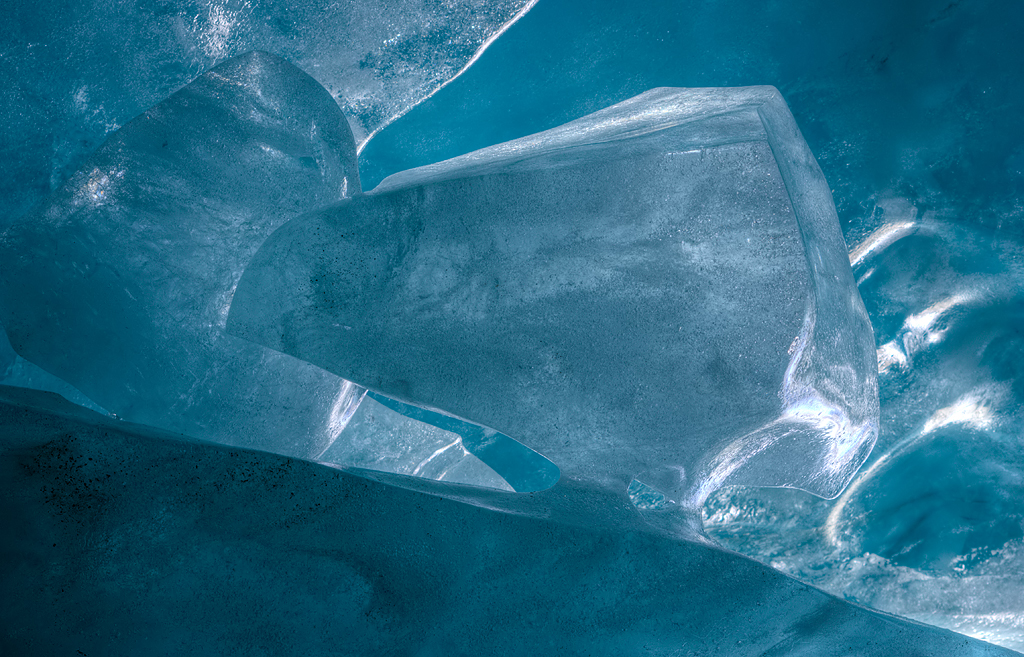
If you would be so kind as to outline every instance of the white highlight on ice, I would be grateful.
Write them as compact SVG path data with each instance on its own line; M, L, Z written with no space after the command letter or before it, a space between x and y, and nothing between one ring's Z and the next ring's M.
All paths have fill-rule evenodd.
M317 458L327 451L347 425L364 398L366 391L350 381L343 379L332 406L328 420L328 432L330 439L327 445Z
M412 475L419 475L423 468L425 467L437 457L444 453L453 447L457 446L461 446L461 436L450 443L434 451L430 456L425 459L413 470Z
M839 535L839 524L846 506L862 487L875 476L885 470L888 465L923 441L930 439L936 430L954 424L977 429L989 429L995 424L996 419L992 409L1005 398L1007 392L1004 385L989 384L975 389L959 398L951 405L938 410L922 425L921 429L905 437L880 456L871 466L859 474L843 493L831 511L824 525L825 536L829 543L837 548L842 544Z
M953 424L958 424L979 429L986 429L992 426L994 420L991 405L1001 397L1000 392L987 388L979 391L970 393L957 400L954 404L936 411L927 421L922 429L922 433L927 434L939 428Z
M884 225L874 231L850 252L850 261L852 266L858 266L870 256L883 250L902 238L915 232L918 225L915 221L903 221Z
M907 317L897 337L877 349L879 374L888 373L893 367L904 368L915 354L930 346L940 343L944 339L949 327L937 328L938 321L957 308L979 300L979 293L972 291L967 292L959 292L947 298L934 303L921 312Z

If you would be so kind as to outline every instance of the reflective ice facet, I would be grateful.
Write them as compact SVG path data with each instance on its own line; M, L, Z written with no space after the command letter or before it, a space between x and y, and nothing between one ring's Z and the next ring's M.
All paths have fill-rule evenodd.
M816 501L794 491L732 490L712 497L706 505L706 530L725 546L756 558L817 587L867 606L1004 645L1017 651L1024 650L1024 489L1024 336L1021 331L1024 302L1024 252L1013 236L962 225L922 212L898 198L883 200L887 222L852 250L855 274L878 335L882 432L869 460L835 502Z

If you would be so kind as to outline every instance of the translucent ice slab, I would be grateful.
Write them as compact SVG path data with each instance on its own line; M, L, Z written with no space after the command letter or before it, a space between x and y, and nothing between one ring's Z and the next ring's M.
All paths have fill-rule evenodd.
M0 648L7 654L161 655L171 654L366 655L699 655L734 657L773 655L954 656L1009 655L1009 651L949 632L871 611L826 594L735 553L706 544L674 539L651 529L622 497L568 479L540 494L518 495L399 476L334 469L277 455L176 439L146 427L115 422L43 393L0 387L0 499L0 550L4 555L0 585Z
M367 189L386 175L549 128L657 85L726 86L772 81L783 93L830 184L847 241L852 248L878 229L893 247L855 267L857 279L876 269L860 289L882 351L880 383L882 430L870 460L860 469L872 482L857 488L836 527L848 546L837 554L820 525L836 506L793 491L746 488L739 503L714 507L713 536L755 514L762 540L727 541L727 545L847 599L1024 650L1024 538L1007 539L1005 528L1024 519L1024 367L1024 317L1021 313L1024 278L1016 278L1013 295L1006 295L1004 262L1024 263L1021 251L1024 221L1024 85L1018 84L1024 56L1015 36L1024 33L1024 3L864 1L823 5L816 1L704 3L681 12L677 3L586 2L586 20L579 20L582 3L554 0L541 2L465 75L381 133L360 155L362 180ZM930 216L968 230L936 249L933 235L900 239L902 234L925 229ZM949 558L958 569L936 574L897 564L926 552ZM947 268L974 267L972 275L951 285ZM860 540L892 533L892 543ZM867 554L883 565L859 568ZM797 546L803 539L816 546L810 554ZM895 504L873 507L873 495ZM875 254L886 244L871 240Z
M309 361L389 397L457 416L508 435L551 459L569 477L590 479L622 490L635 478L691 508L722 484L793 486L828 497L838 494L870 450L877 433L876 366L871 328L854 283L828 187L779 93L769 86L731 89L657 89L559 128L388 178L373 192L293 220L270 237L248 266L235 295L227 326L231 333Z
M117 416L200 438L308 457L318 456L342 429L362 390L314 366L221 333L232 293L244 265L267 235L294 215L359 190L353 138L347 122L332 97L311 78L281 58L253 52L220 65L116 132L58 192L0 236L0 311L11 342L18 354L62 379Z

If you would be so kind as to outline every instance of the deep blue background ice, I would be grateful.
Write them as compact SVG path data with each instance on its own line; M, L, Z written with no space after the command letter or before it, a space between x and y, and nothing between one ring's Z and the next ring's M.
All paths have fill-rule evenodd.
M849 604L726 549L665 535L643 521L624 496L568 479L541 493L524 495L366 471L338 469L268 453L209 444L100 416L47 393L0 386L0 489L4 578L0 578L0 650L5 654L396 655L681 655L748 656L935 655L972 657L1009 655L1005 649Z

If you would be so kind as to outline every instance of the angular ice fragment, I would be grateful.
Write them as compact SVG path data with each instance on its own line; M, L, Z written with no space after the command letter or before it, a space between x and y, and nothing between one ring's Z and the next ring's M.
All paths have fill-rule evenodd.
M335 442L320 460L401 474L411 474L436 480L469 483L498 488L512 487L517 492L530 492L547 489L559 479L559 470L549 460L502 434L448 415L444 415L369 393L360 405L345 431L344 438ZM470 471L481 471L480 458L493 470L484 476L469 475ZM493 483L494 478L504 479L499 486Z
M121 128L47 201L0 236L0 313L15 351L68 382L116 416L201 438L309 457L320 454L340 431L362 392L357 386L308 364L222 333L233 291L244 266L267 235L295 215L360 190L352 134L334 99L312 78L280 58L256 52L227 61Z
M562 481L551 490L520 496L406 477L340 470L270 454L180 440L142 426L114 422L46 394L0 387L0 471L18 475L0 477L0 538L0 642L5 654L163 655L168 654L365 655L652 655L755 656L1008 655L1012 652L957 634L872 611L824 593L731 551L661 535L641 520L623 498L576 481Z
M387 178L375 191L290 221L267 240L243 274L228 319L229 332L314 363L386 396L448 413L506 434L548 457L570 478L591 478L624 491L634 478L692 509L722 484L794 486L825 496L837 495L869 452L877 433L878 408L875 357L871 328L853 279L829 189L780 94L771 86L730 89L657 89L559 128Z
M471 482L477 485L512 491L512 487L493 470L467 450L462 437L455 433L396 412L367 395L354 413L343 434L317 461L452 482Z

